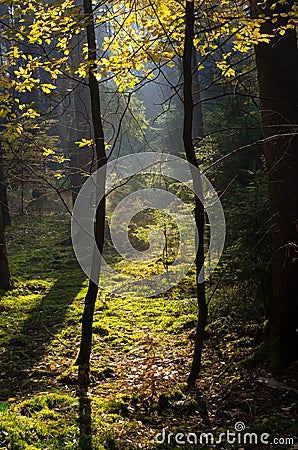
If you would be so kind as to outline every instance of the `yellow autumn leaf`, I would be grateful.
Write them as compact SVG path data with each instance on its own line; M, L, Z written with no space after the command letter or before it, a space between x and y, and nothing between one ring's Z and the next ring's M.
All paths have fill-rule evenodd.
M77 144L80 148L88 146L88 147L92 146L93 142L93 140L91 139L88 140L84 138L80 141L76 141L75 144Z
M51 93L52 91L53 90L57 88L54 85L50 84L42 84L41 87L42 91L47 94Z
M55 152L52 148L48 148L44 147L42 148L43 152L44 157L45 156L49 156L55 154Z

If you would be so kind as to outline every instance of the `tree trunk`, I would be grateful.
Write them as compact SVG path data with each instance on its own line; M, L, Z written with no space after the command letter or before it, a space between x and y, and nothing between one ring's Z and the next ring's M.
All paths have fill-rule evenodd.
M186 1L186 19L185 36L183 60L183 74L184 82L183 86L184 102L184 115L183 138L186 157L188 162L198 169L198 164L193 143L193 117L194 113L193 92L193 77L192 73L193 61L193 44L194 22L194 3L191 1ZM195 219L198 233L199 245L196 257L196 271L197 287L198 311L199 315L195 338L194 351L191 370L187 382L189 387L194 385L198 377L201 367L201 362L205 328L207 320L207 308L205 292L205 283L198 283L198 277L204 263L204 206L196 195L195 200ZM202 183L200 177L199 180L195 169L192 174L195 190L202 193Z
M5 227L11 224L10 217L8 204L7 191L4 170L3 151L2 146L0 141L0 206L2 210L2 218L4 226Z
M94 21L92 6L92 0L84 0L83 5L86 24L86 28L88 48L88 59L90 63L89 76L89 86L91 102L91 108L97 163L97 168L105 167L107 162L105 150L103 127L102 128L100 97L98 83L94 75L96 68L95 62L96 58L96 41ZM82 334L79 354L76 363L79 366L78 379L79 384L84 385L89 384L90 360L92 341L92 330L95 305L99 287L94 281L90 280L88 291L86 296L82 324ZM105 208L105 198L103 198L98 207L96 212L95 225L95 233L96 243L100 253L102 254L104 242ZM105 188L105 180L101 180L101 189ZM96 269L99 281L100 267Z
M1 142L0 143L0 290L7 291L10 287L10 274L8 260L7 256L6 247L5 226L10 224L10 219L9 215L7 198L5 181L4 177L3 162L3 156Z
M10 274L7 256L6 249L6 245L5 232L3 218L2 209L0 206L0 290L4 290L5 291L9 290L11 286L10 283Z
M298 67L297 36L294 29L288 29L283 36L278 35L269 43L260 43L255 48L259 88L261 107L262 125L264 137L267 141L264 146L266 163L269 181L269 188L271 220L273 287L272 302L269 317L269 356L273 364L282 364L297 356L298 342L296 333L298 313L298 242L297 238L298 224L298 139L297 131L298 107L298 85L297 81ZM282 5L278 4L274 10L270 9L275 0L266 1L266 9L260 12L269 17L278 12L288 13L293 6L293 1ZM268 21L263 25L263 33L271 33L277 25L286 25L288 18L280 18L276 24ZM254 5L252 9L252 15L258 16L259 12Z

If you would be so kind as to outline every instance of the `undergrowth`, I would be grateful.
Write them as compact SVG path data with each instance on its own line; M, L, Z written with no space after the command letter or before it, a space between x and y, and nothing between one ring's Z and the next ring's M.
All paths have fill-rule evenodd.
M26 450L49 449L80 449L85 450L197 448L208 449L211 445L181 446L157 442L155 437L165 429L173 433L201 432L211 431L217 433L233 428L236 421L244 421L249 430L289 436L294 434L293 398L284 395L277 399L270 391L262 389L254 382L255 375L272 376L267 368L255 368L255 374L238 363L251 355L262 338L263 324L254 318L261 316L262 307L250 294L249 288L238 283L233 286L220 283L215 293L216 278L208 290L210 315L207 329L202 369L196 390L188 393L185 383L190 366L197 315L193 270L170 292L151 298L130 298L117 296L100 291L97 304L93 328L94 333L91 366L91 384L88 392L81 392L76 383L77 368L74 364L79 347L82 310L88 284L77 263L71 246L65 246L64 241L68 234L68 220L55 215L38 222L26 220L10 228L8 249L13 279L13 289L1 296L0 337L0 449ZM291 373L280 374L290 384L294 382ZM236 448L228 444L223 448Z

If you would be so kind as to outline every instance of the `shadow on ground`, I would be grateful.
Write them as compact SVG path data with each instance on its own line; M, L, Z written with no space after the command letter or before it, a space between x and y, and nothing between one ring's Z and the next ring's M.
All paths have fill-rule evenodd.
M55 362L55 346L60 346L59 354L61 351L61 344L65 347L64 356L73 355L75 351L71 343L58 340L57 336L63 329L67 311L76 296L81 291L84 278L83 274L71 273L66 277L64 273L53 285L36 307L26 312L26 320L18 326L24 313L17 310L5 311L7 322L3 335L11 335L6 343L6 348L2 351L0 365L0 398L4 399L10 397L32 393L41 390L41 386L57 375L53 369L53 363L42 357L49 352L50 345L51 360ZM73 322L78 323L77 317ZM10 320L14 314L14 320Z

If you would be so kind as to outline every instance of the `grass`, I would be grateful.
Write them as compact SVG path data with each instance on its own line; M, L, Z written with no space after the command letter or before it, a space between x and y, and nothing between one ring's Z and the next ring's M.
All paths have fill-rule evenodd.
M192 273L168 293L151 298L126 298L100 292L95 315L91 378L92 382L88 392L81 392L76 385L76 368L74 364L79 347L82 310L88 283L76 262L72 249L61 244L68 232L68 221L58 216L50 217L42 222L25 222L9 229L9 257L14 278L13 289L1 297L0 336L0 449L26 450L49 449L79 449L86 450L195 448L191 446L176 447L157 443L154 437L166 427L172 432L200 432L209 430L217 433L234 427L235 422L242 420L252 431L275 433L285 437L294 435L294 416L293 399L286 396L280 399L255 384L252 370L239 365L239 361L251 355L256 344L259 326L253 319L255 305L250 304L248 298L239 298L239 287L222 286L212 300L202 371L197 390L189 393L185 389L185 381L190 367L196 315ZM292 385L294 376L288 371L279 376ZM270 375L268 368L256 367L255 373L264 376ZM203 444L198 449L208 449Z

